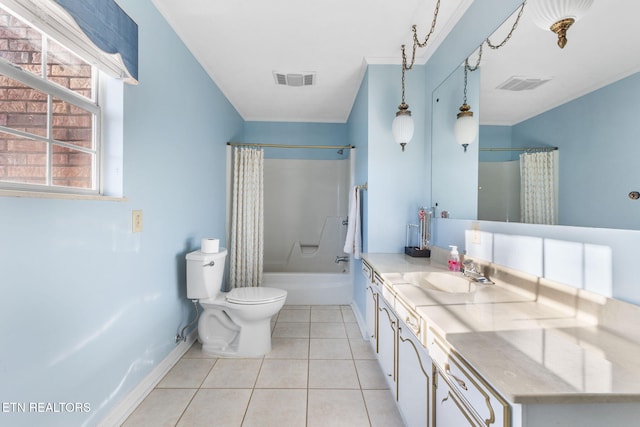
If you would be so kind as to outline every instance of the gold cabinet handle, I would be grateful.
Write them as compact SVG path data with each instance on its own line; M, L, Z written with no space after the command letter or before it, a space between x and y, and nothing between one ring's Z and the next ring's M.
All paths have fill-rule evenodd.
M405 320L405 323L413 330L416 335L418 334L420 330L420 326L414 322L412 322L412 320L408 315Z
M461 379L456 376L452 373L451 373L449 364L445 364L445 370L446 374L454 380L460 387L466 391L468 390L468 389L465 382Z

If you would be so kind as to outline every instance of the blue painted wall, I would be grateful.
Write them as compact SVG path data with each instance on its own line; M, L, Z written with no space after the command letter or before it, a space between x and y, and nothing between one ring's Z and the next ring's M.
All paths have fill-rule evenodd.
M479 144L480 148L512 148L512 126L486 125L481 125L479 128ZM479 156L479 162L501 162L515 160L519 158L519 152L509 151L480 151Z
M174 337L191 317L191 304L186 300L184 254L198 247L201 237L225 237L225 143L238 137L242 131L242 119L148 0L121 0L120 5L139 25L139 59L140 85L124 87L124 191L127 201L119 202L0 197L0 268L2 272L0 309L0 402L88 402L91 412L68 414L0 414L0 425L25 426L43 425L50 426L94 425L175 347ZM131 234L131 210L143 209L143 233Z
M559 146L559 224L580 226L640 229L640 203L626 197L630 191L635 190L640 179L640 169L637 164L640 153L637 137L640 132L640 123L635 116L637 111L637 100L640 95L640 72L628 77L533 118L513 126L513 141L515 146Z
M347 133L348 143L356 147L355 154L355 170L353 173L356 185L362 185L367 182L368 176L368 140L369 136L368 125L369 73L366 72L358 92L347 122ZM362 317L364 316L366 300L365 301L366 282L364 276L360 274L362 267L362 261L353 259L353 263L352 268L354 280L354 301ZM368 252L368 191L360 191L362 209L361 214L363 235L362 236L363 252Z
M432 200L436 216L440 216L444 210L450 218L477 218L478 158L479 149L477 139L467 147L467 152L456 141L454 131L455 124L464 95L464 67L458 66L455 70L433 93L431 100L433 117L431 150L432 154L431 171L433 177L432 186ZM468 72L467 101L476 119L482 114L481 107L479 103L479 72Z
M279 144L292 145L304 145L308 146L319 145L333 145L342 146L349 145L347 138L347 125L343 123L316 123L294 122L261 122L249 121L244 123L244 130L240 142L249 143ZM325 160L338 160L348 158L349 150L344 150L343 154L339 154L333 149L314 149L272 148L266 147L264 151L265 158Z

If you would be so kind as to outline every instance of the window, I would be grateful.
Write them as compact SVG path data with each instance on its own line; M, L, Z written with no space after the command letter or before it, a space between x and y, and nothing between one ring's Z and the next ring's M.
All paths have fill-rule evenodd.
M98 70L49 37L4 9L0 7L0 189L98 194L100 187L100 127L101 109L97 102L98 82Z

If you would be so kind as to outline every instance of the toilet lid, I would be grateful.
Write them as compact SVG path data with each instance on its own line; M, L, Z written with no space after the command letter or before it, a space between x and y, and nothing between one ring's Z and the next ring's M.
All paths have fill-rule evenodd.
M235 288L228 292L226 296L227 302L238 304L262 304L280 300L286 298L287 292L281 289L265 287L243 287L239 288Z

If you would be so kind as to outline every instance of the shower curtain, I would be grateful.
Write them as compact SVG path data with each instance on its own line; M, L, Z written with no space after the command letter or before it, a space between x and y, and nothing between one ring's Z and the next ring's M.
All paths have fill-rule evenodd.
M521 193L521 221L525 223L542 224L557 224L557 216L555 180L555 174L556 152L539 152L537 153L524 153L520 155Z
M232 288L240 287L261 286L263 272L263 214L264 210L263 197L263 173L264 155L262 150L246 148L234 148L231 222L230 271L230 284Z

